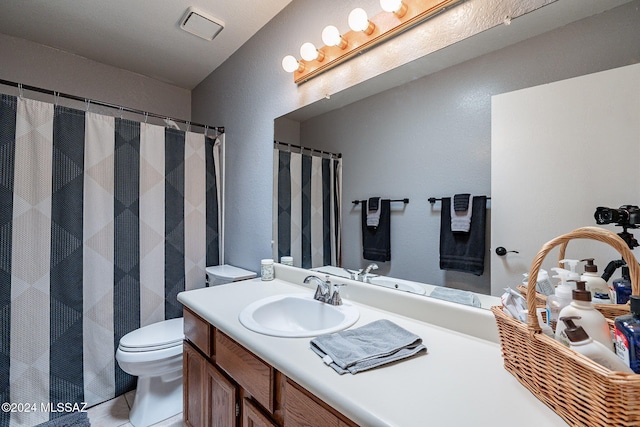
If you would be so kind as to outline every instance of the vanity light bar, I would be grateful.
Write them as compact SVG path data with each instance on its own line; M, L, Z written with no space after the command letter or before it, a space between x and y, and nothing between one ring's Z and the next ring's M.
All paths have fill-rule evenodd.
M326 45L317 49L319 53L316 59L310 60L301 59L297 64L297 68L291 63L287 70L294 73L294 83L300 84L330 69L360 53L375 46L396 35L426 20L444 9L462 1L463 0L402 0L400 8L394 12L383 11L371 18L365 30L359 31L352 30L338 36L340 39L336 45ZM289 61L296 59L288 56Z

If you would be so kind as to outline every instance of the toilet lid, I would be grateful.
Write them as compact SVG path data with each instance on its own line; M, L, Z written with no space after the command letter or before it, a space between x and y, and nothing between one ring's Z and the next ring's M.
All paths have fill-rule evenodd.
M148 351L162 349L171 347L181 345L184 338L183 327L183 318L176 318L148 325L133 331L127 334L120 339L119 348L124 351Z

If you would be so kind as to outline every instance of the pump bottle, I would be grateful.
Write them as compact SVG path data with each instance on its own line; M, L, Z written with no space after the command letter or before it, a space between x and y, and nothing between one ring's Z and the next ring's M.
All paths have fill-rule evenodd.
M600 343L613 352L614 350L613 342L606 318L597 310L596 310L591 302L591 293L585 289L586 282L579 280L576 284L576 289L572 291L572 300L570 304L565 307L560 311L559 318L566 317L579 317L575 320L576 326L581 326L592 339ZM564 331L566 327L563 323L559 322L555 332L555 338L559 341L568 346L570 343Z
M615 326L615 345L617 356L636 373L640 373L640 296L630 296L630 308L631 314L617 317L614 322Z
M588 258L580 260L587 263L584 267L584 273L580 276L580 280L586 281L586 288L591 294L593 299L596 293L604 293L609 294L609 289L607 283L603 278L598 275L598 270L597 265L594 264L594 258Z
M629 267L625 265L622 268L622 277L617 279L613 280L612 284L614 297L613 301L618 304L626 304L629 300L629 298L632 292L632 286L629 271Z
M579 353L580 353L603 366L613 371L617 371L627 373L633 373L630 367L619 357L617 357L615 353L598 342L593 340L586 332L583 327L575 325L574 320L580 319L577 317L561 317L560 320L565 324L565 333L568 339L570 348Z
M570 272L567 278L567 281L571 282L576 281L576 282L580 280L580 274L576 272L576 268L578 263L580 262L579 260L567 259L563 259L558 262L562 263L565 268L566 269ZM569 268L566 267L568 266Z
M559 268L551 268L558 274L552 277L561 279L560 280L554 294L547 297L546 307L547 313L547 322L551 328L555 331L556 329L560 311L566 306L570 304L572 298L571 295L572 290L567 280L570 274L570 271Z

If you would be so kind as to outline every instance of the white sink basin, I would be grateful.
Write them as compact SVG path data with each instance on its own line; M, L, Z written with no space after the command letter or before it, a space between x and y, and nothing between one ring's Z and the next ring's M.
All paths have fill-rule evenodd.
M359 317L359 312L356 307L346 302L339 306L335 306L315 300L311 295L297 294L286 294L264 298L248 305L239 313L239 320L242 325L251 330L262 334L280 337L309 337L336 332L347 328L355 323Z
M370 283L376 285L399 290L412 293L424 295L426 292L425 288L416 283L414 283L402 280L385 277L374 277L370 279Z

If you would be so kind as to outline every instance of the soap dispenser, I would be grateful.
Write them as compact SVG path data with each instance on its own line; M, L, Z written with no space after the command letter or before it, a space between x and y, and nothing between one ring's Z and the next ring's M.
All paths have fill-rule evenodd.
M598 267L594 263L594 258L586 258L581 260L581 262L586 262L584 268L584 272L579 279L586 282L586 288L591 294L593 299L596 293L604 293L609 294L609 289L607 283L603 278L598 275Z
M576 272L576 268L578 263L581 262L578 260L568 259L565 259L558 261L563 264L566 270L568 265L568 269L570 272L567 278L567 279L570 282L582 280L580 278L580 274Z
M614 322L615 328L615 346L618 357L636 373L640 373L640 346L640 296L630 296L630 308L631 314L616 317Z
M626 304L629 300L630 296L632 292L632 286L630 278L629 268L626 264L622 268L622 277L616 279L612 281L613 293L613 301L617 304Z
M614 351L613 342L608 324L605 317L597 310L596 310L591 302L591 293L585 289L586 282L579 280L576 284L576 289L572 291L572 300L570 304L565 307L560 311L559 318L566 317L579 317L575 321L576 325L583 327L587 334L594 340L599 342L611 351ZM559 341L568 346L570 343L564 330L567 326L559 321L555 333L555 338Z
M568 339L570 348L575 351L589 358L595 362L613 371L617 371L627 373L633 373L630 367L619 357L615 353L598 342L593 340L586 332L583 327L575 325L574 320L579 320L579 317L561 317L560 321L564 323L565 327L565 333Z
M572 299L572 289L568 282L568 278L570 274L570 271L556 267L551 269L557 273L553 278L559 278L560 280L554 294L547 297L546 307L547 313L547 323L555 332L560 312L565 306L569 305Z

